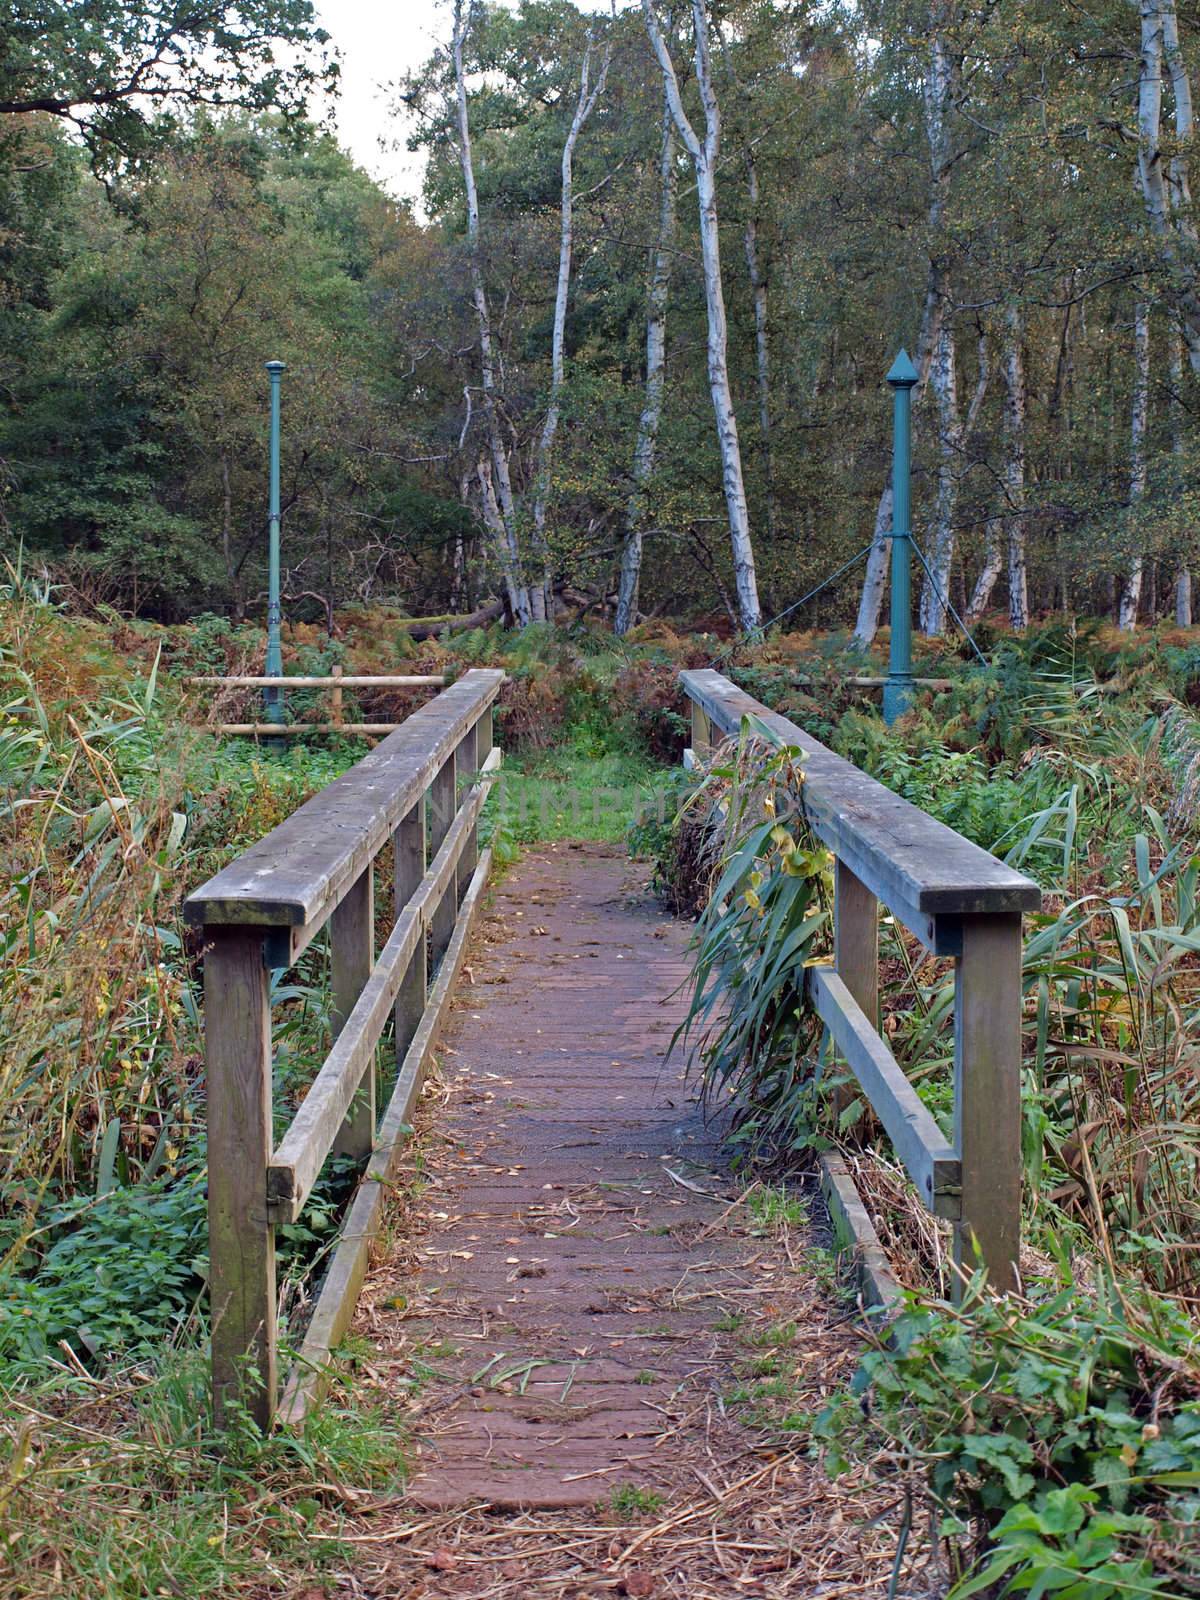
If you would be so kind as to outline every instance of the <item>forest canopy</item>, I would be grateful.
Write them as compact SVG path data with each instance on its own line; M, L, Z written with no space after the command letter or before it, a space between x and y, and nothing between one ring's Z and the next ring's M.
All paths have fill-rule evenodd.
M285 608L326 620L345 601L387 599L412 612L462 610L499 595L517 622L552 613L565 592L608 608L621 628L658 611L743 626L767 622L848 562L800 619L875 631L890 533L888 367L903 344L916 362L914 533L930 567L919 606L925 632L1000 608L1014 627L1051 610L1109 611L1126 625L1172 611L1190 621L1190 569L1196 558L1195 370L1200 363L1200 260L1189 179L1195 15L1163 0L1075 12L1038 0L1007 5L731 3L589 12L563 0L448 7L442 47L395 88L396 127L428 160L419 206L391 198L303 111L336 67L307 0L257 0L235 7L6 5L0 27L0 336L5 382L0 419L3 533L86 593L164 617L262 608L266 359L284 359Z

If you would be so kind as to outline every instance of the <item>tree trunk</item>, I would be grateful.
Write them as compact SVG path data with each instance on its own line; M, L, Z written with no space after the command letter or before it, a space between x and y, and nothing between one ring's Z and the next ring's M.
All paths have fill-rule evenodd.
M955 335L952 321L943 317L931 369L931 382L938 409L938 456L936 502L933 543L927 557L930 571L926 573L920 603L920 626L925 635L936 637L944 632L955 539L954 520L961 455L961 425L959 413Z
M1145 562L1140 533L1137 528L1137 510L1145 494L1147 479L1146 437L1148 425L1150 362L1150 310L1148 301L1139 299L1135 309L1134 338L1134 380L1131 408L1129 502L1131 530L1135 542L1125 583L1120 596L1118 626L1127 630L1136 627L1141 596Z
M649 0L642 0L647 29L661 68L674 122L691 156L696 177L708 328L707 351L708 374L720 451L740 627L746 633L755 632L762 624L738 433L727 363L727 324L721 276L720 247L715 183L720 140L720 113L712 79L705 0L693 0L696 78L705 115L705 138L702 144L684 109L674 66Z
M490 462L482 457L477 466L483 521L489 533L496 563L504 583L510 614L517 624L524 627L530 620L528 595L522 585L516 559L496 496Z
M953 74L940 0L930 0L930 52L924 89L925 123L930 165L930 178L927 229L932 244L915 359L919 379L912 396L914 411L925 389L932 353L939 344L945 297L945 269L941 257L936 253L948 195L952 158L948 119ZM892 496L890 482L881 493L854 633L857 643L869 646L877 632L887 580L891 546Z
M1168 347L1168 363L1170 390L1169 408L1172 452L1175 468L1174 492L1181 495L1183 479L1182 467L1185 448L1182 390L1184 376L1181 336L1177 326L1170 331ZM1190 539L1186 531L1180 533L1174 590L1175 623L1181 627L1192 627L1192 583L1189 562Z
M546 620L552 603L546 524L553 447L561 412L561 395L565 374L565 325L571 273L573 233L573 158L578 136L604 90L612 49L607 49L594 87L589 88L592 36L589 28L581 68L579 89L575 111L564 144L561 159L560 247L552 335L551 381L547 407L536 453L533 522L534 555L537 566L536 580L531 586L530 597L534 620Z
M514 620L524 628L532 618L529 592L520 576L516 515L507 453L501 433L497 407L493 332L483 276L480 243L480 214L474 174L462 51L469 22L465 0L455 0L453 50L456 89L459 153L466 200L468 245L473 301L478 325L483 403L493 470L484 499L486 507L489 495L502 520L512 573L511 599Z
M637 615L648 484L653 472L665 384L666 362L666 315L673 264L676 217L675 135L672 113L664 91L660 175L659 229L647 300L645 389L632 466L632 490L626 507L626 533L622 551L618 597L614 628L617 635L625 635L634 624Z
M748 147L746 156L749 208L745 229L745 251L754 307L756 363L759 410L760 444L765 485L768 537L773 549L775 544L779 522L775 480L770 397L770 357L768 333L768 286L762 265L758 238L759 192L758 175L752 147Z
M1178 315L1192 370L1200 374L1200 281L1196 257L1197 233L1191 214L1187 150L1194 130L1190 86L1180 46L1175 0L1140 0L1141 55L1138 94L1138 176L1148 217L1166 268L1165 283ZM1167 167L1161 147L1162 92L1164 65L1172 85L1178 152Z
M1025 440L1026 392L1023 350L1023 320L1019 306L1013 303L1006 312L1005 329L1004 376L1005 390L1004 413L1005 453L1004 484L1009 513L1007 546L1008 556L1009 622L1013 630L1022 631L1028 626L1029 614L1027 579L1027 538L1025 508L1026 458Z

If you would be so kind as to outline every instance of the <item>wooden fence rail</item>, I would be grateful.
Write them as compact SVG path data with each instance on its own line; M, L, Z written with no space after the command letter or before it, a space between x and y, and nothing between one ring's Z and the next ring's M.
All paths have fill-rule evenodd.
M362 760L189 897L184 912L204 929L204 999L208 1110L210 1277L214 1413L219 1426L239 1407L268 1427L278 1408L275 1227L298 1219L330 1152L367 1162L283 1399L284 1417L301 1418L321 1384L330 1351L347 1327L414 1105L490 865L490 852L477 850L478 819L501 758L493 743L493 707L504 673L474 669L419 710ZM276 1149L272 1125L271 969L288 969L326 925L330 935L333 1047ZM375 956L374 864L389 841L394 849L393 928L381 952ZM391 1014L395 1019L398 1077L382 1119L377 1119L375 1072L378 1041Z
M187 681L192 687L277 688L295 690L327 690L331 694L330 721L325 723L279 723L265 722L212 724L210 730L219 736L245 736L274 739L314 734L385 736L401 725L393 721L348 723L343 718L343 696L345 689L403 689L444 686L445 678L442 674L345 675L340 665L334 665L328 676L204 675L190 677Z
M810 826L835 857L834 965L808 969L808 997L881 1121L928 1210L953 1222L955 1262L967 1273L982 1264L998 1290L1016 1286L1020 1237L1021 1173L1020 1106L1022 914L1041 908L1038 885L901 798L711 669L680 674L692 708L692 748L700 756L713 745L713 734L736 735L750 716L804 757L803 803ZM879 927L880 902L933 953L955 958L954 1138L948 1142L879 1034Z

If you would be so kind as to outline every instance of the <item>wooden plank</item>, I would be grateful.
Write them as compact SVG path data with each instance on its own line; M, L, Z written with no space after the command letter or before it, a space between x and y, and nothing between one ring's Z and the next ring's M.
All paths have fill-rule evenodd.
M436 1044L490 870L491 852L485 849L481 855L462 905L460 916L416 1037L409 1049L379 1130L376 1149L346 1220L293 1369L289 1375L280 1406L280 1420L290 1426L299 1426L320 1396L329 1376L331 1354L348 1330L374 1242L381 1228L388 1192L411 1128L412 1116L427 1062Z
M464 735L457 749L455 759L457 776L460 783L466 779L474 785L478 776L478 727L473 725ZM457 906L469 886L478 858L477 824L469 831L456 871L456 887L455 902Z
M831 751L786 718L768 710L720 674L708 669L680 673L685 692L702 708L720 734L737 734L746 715L754 716L783 742L799 747L805 758L804 804L813 830L875 895L922 937L930 935L929 918L1039 910L1042 896L1037 884L915 807Z
M277 725L253 723L237 724L196 724L197 731L232 737L249 736L262 738L293 737L312 734L326 735L385 736L399 730L405 724L392 721L375 723L313 723L303 722Z
M809 993L815 1010L829 1029L831 1037L853 1071L928 1209L940 1216L957 1218L960 1212L961 1172L960 1160L882 1040L852 997L844 981L831 967L808 968Z
M331 983L331 1036L335 1043L369 981L374 963L374 863L370 863L334 910L330 920ZM367 1062L342 1123L333 1140L332 1153L362 1160L370 1153L376 1121L376 1075L373 1058Z
M388 839L458 743L463 733L496 699L504 674L499 670L474 669L421 708L379 746L187 898L184 913L190 922L215 924L248 923L316 928L322 925L341 896Z
M374 1062L375 1047L418 945L422 945L436 907L447 905L454 911L455 902L450 890L455 881L455 867L494 776L489 775L471 791L429 869L396 924L367 982L280 1144L267 1163L267 1193L274 1222L293 1222L299 1217L365 1072Z
M879 1027L879 914L877 897L864 886L845 863L839 860L835 867L835 967L850 993L873 1027Z
M329 676L270 676L260 675L192 676L186 681L193 686L228 687L280 687L292 689L332 689L336 692L339 688L401 688L444 685L444 675L366 675L340 674L340 668L334 667Z
M343 675L340 664L336 664L330 669L333 680L331 702L331 718L336 727L340 728L344 722L344 693L341 681Z
M418 891L426 870L426 803L423 795L402 821L394 837L394 916L398 920L407 904ZM415 943L401 981L394 1007L394 1026L397 1066L401 1063L418 1026L427 999L427 942L423 934Z
M835 866L834 922L835 969L873 1029L879 1030L879 922L878 899L860 881L843 861L837 860ZM850 1102L849 1086L842 1086L835 1093L835 1107L839 1114Z
M429 815L428 824L431 850L438 851L452 824L457 803L457 746L434 778L429 791ZM457 899L455 893L441 897L431 920L431 959L435 969L448 944L452 934L457 907Z
M697 761L706 761L712 745L712 731L709 717L699 699L693 698L691 714L691 748Z
M828 1208L836 1240L842 1249L852 1252L854 1270L864 1310L886 1317L899 1308L902 1292L850 1170L841 1154L829 1150L819 1156L819 1183Z
M276 1394L277 1326L273 1227L267 1213L263 1175L271 1150L271 1050L268 978L261 930L206 928L204 969L212 1383L215 1426L221 1428L244 1410L265 1430L272 1422Z
M995 1290L1005 1292L1018 1287L1021 1203L1021 1110L1022 942L1019 916L969 920L963 927L963 952L956 965L955 1006L955 1105L956 1139L962 1162L962 1218L955 1230L955 1261L968 1275L982 1263Z

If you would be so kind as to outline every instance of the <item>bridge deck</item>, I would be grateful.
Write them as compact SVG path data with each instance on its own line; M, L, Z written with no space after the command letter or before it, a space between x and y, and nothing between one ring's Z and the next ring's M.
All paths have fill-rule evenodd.
M806 1234L755 1231L743 1191L729 1173L667 1046L683 1011L688 928L665 915L646 890L644 871L598 848L559 847L528 856L500 885L468 956L460 997L440 1054L448 1092L422 1134L428 1173L414 1229L370 1275L356 1325L375 1348L375 1380L385 1387L430 1373L414 1398L414 1501L432 1511L480 1503L477 1550L462 1519L453 1523L456 1572L445 1592L489 1593L509 1560L518 1591L535 1594L543 1560L524 1559L535 1545L554 1572L564 1516L609 1537L633 1511L619 1546L662 1518L671 1528L640 1547L632 1568L654 1567L670 1546L677 1575L689 1570L693 1594L743 1592L722 1586L745 1572L755 1593L807 1592L873 1593L866 1573L894 1545L886 1525L861 1532L859 1486L829 1483L797 1434L795 1455L733 1396L772 1370L786 1377L786 1408L813 1413L852 1366L860 1346L845 1313L811 1271ZM370 1564L436 1585L427 1557L434 1532L411 1539L399 1520L395 1549L377 1535Z

